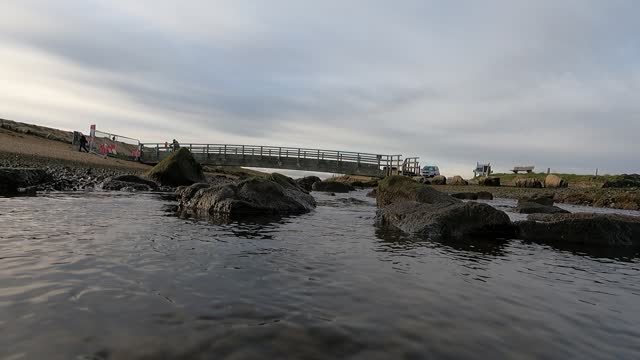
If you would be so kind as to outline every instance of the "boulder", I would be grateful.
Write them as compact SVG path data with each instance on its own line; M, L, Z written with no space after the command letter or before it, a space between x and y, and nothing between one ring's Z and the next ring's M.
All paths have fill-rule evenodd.
M525 188L542 188L543 184L541 180L534 178L517 178L515 181L515 185L516 187Z
M498 177L482 177L478 179L478 185L483 186L499 187L500 185L500 178Z
M526 221L516 223L520 239L552 243L566 243L609 246L616 247L620 246L627 247L632 246L636 247L640 246L640 217L612 214L573 213L569 214L544 215L540 214L530 215Z
M568 187L568 182L560 177L559 176L550 174L545 178L545 182L544 184L545 188L564 188Z
M460 176L457 175L450 179L449 184L450 185L459 186L468 185L468 182L465 180Z
M47 181L50 177L46 170L41 169L19 168L0 168L0 196L7 196L16 195L25 192L30 192L27 188L34 186Z
M173 152L145 174L148 178L157 182L164 186L170 186L175 187L183 185L191 185L195 183L206 181L201 165L195 160L187 148L181 148L177 151Z
M438 240L457 239L469 237L496 238L504 238L513 236L513 229L509 218L507 214L486 204L474 202L439 203L431 204L414 201L405 201L391 204L382 209L378 210L376 217L376 223L381 226L391 226L408 233L412 233Z
M477 200L478 198L478 193L472 192L462 192L458 193L453 193L449 196L451 196L458 199L471 200Z
M451 194L451 196L458 199L469 200L493 200L493 194L489 192L483 191L479 191L481 192L465 192L455 193Z
M445 176L439 175L437 176L435 176L429 180L429 183L432 185L446 185L447 180Z
M345 183L334 181L320 181L322 182L317 182L312 185L312 190L315 191L324 192L343 193L347 193L356 189L352 186Z
M530 196L524 197L518 200L518 205L521 202L531 203L535 203L546 206L553 206L554 204L554 194L552 193L542 193L538 194L535 194Z
M301 178L295 180L298 185L304 189L309 192L312 191L312 187L314 183L322 181L319 177L315 176L309 176Z
M543 205L539 203L526 201L527 200L519 200L517 206L514 210L514 212L525 214L550 214L571 213L568 211L563 209L556 206Z
M104 180L98 187L103 190L114 191L150 191L158 189L158 184L151 180L135 175L122 175L110 177Z
M244 180L236 184L227 184L212 186L205 184L195 184L187 188L180 188L176 193L179 200L178 213L183 216L210 216L218 214L228 215L232 217L259 215L291 215L305 213L311 211L316 205L314 198L303 189L292 179L280 174L275 173L265 178L256 177Z
M494 198L493 194L489 192L485 191L479 191L478 193L477 191L478 199L481 200L493 200Z
M602 186L604 188L625 188L640 187L640 174L623 174L605 182Z
M416 182L407 177L394 175L387 177L380 181L378 186L376 199L378 207L382 208L388 205L396 202L413 201L432 204L439 203L451 204L460 202L460 200L451 197L428 186Z

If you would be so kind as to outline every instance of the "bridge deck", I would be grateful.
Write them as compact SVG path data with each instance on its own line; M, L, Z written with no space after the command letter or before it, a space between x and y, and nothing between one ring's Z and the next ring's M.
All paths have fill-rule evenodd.
M218 144L185 144L181 146L189 149L197 161L204 165L225 166L237 166L296 170L372 176L383 176L391 171L402 168L401 155L388 155L315 149L248 145ZM156 163L171 153L172 149L160 143L142 144L141 161L149 163Z

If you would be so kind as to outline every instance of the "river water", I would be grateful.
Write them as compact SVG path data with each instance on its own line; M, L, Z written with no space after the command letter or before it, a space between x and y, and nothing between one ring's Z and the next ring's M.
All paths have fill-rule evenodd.
M513 240L502 242L431 242L374 227L375 204L360 192L333 197L315 193L320 206L310 214L267 222L221 224L180 219L167 212L175 202L159 194L95 193L53 193L35 197L0 199L0 359L334 359L510 358L527 359L639 359L640 355L640 255L632 251L615 252L581 248L559 248ZM509 201L501 201L498 206L509 206Z

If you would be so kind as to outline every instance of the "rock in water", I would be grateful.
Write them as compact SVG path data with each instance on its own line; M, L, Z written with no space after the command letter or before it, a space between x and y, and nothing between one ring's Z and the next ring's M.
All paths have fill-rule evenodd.
M170 186L175 187L183 185L189 185L200 182L207 182L201 166L192 156L188 149L184 148L180 148L179 150L172 153L165 158L159 163L145 174L148 178L157 182L164 186Z
M486 204L472 202L448 204L444 203L429 204L412 201L393 203L377 212L376 220L379 225L392 226L409 233L415 233L433 239L445 240L450 239L458 239L470 237L495 238L505 238L513 235L513 229L509 218L507 214Z
M485 191L480 191L477 193L479 201L480 200L493 200L494 198L493 194L489 192Z
M593 245L639 247L640 243L640 217L611 214L599 214L575 213L573 214L545 215L530 215L526 221L516 223L520 238L524 240L551 243L569 243Z
M553 206L554 204L554 194L552 193L543 193L541 194L536 194L526 197L524 197L518 201L519 204L522 200L522 202L535 203L546 206Z
M380 181L376 193L377 207L382 208L395 202L414 201L425 203L448 203L450 204L460 202L460 200L455 199L450 196L423 184L418 183L404 176L389 176Z
M312 190L315 191L325 192L342 193L347 193L356 189L350 185L341 182L333 181L320 181L322 182L317 182L312 185Z
M568 211L563 209L556 206L550 205L544 205L534 202L530 202L526 200L519 200L517 206L514 210L514 212L525 214L550 214L571 213Z
M458 176L455 176L450 180L449 185L459 186L468 185L468 182L462 178L463 177L456 175Z
M478 184L481 186L486 186L499 187L500 185L500 178L498 177L482 177L478 180Z
M151 180L135 175L122 175L110 177L104 180L98 187L104 190L115 191L125 190L130 191L150 191L158 189L158 184Z
M556 175L551 175L550 173L545 179L545 188L564 188L568 187L568 182L560 177Z
M46 171L42 169L9 168L0 168L0 196L9 196L19 194L21 189L31 187L46 181L49 177Z
M179 213L184 216L206 216L218 214L225 214L233 217L255 215L289 215L305 213L311 211L316 205L314 198L303 189L292 179L280 174L273 174L266 178L251 178L238 183L213 186L205 184L196 184L186 188L180 188L177 192L179 200Z
M385 226L392 226L409 233L418 233L427 237L440 239L459 238L470 236L478 236L490 238L506 237L514 233L509 218L505 213L486 204L471 202L466 203L438 191L430 187L401 176L390 176L380 182L377 193L377 204L380 209L376 217L377 224Z
M527 188L541 188L543 187L543 183L539 179L531 178L517 178L515 181L515 185L516 187Z
M312 187L314 183L322 181L319 177L315 176L309 176L298 179L295 180L298 185L307 191L312 191Z
M437 175L439 176L435 176L429 180L429 183L432 185L446 185L446 177L445 177L441 175Z
M468 200L477 200L478 198L478 193L472 192L463 192L459 193L453 193L449 196L455 197L453 198Z

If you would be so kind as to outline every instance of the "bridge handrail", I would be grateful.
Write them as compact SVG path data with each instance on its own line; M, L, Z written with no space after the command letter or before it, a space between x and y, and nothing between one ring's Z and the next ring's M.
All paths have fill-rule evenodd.
M348 151L287 147L233 144L222 144L190 143L180 145L189 149L194 153L198 153L224 155L244 155L278 157L291 157L342 161L374 164L383 165L396 165L401 159L401 155L395 155L364 153ZM158 151L162 150L169 151L169 147L165 147L165 143L141 143L141 147Z

